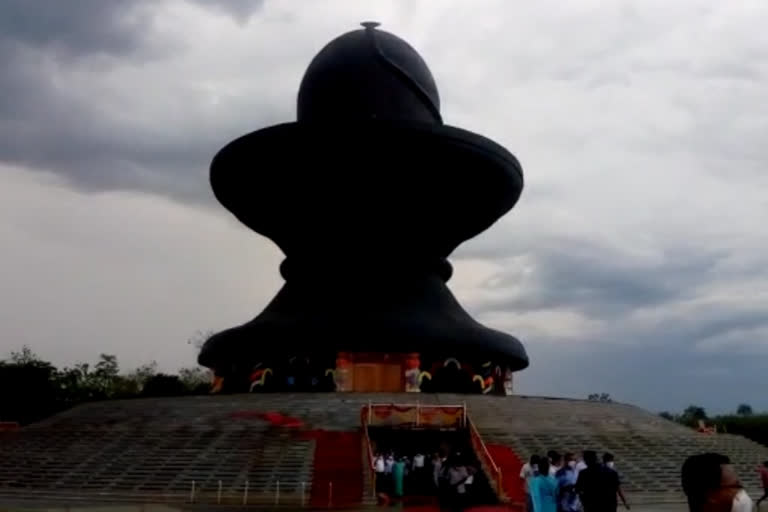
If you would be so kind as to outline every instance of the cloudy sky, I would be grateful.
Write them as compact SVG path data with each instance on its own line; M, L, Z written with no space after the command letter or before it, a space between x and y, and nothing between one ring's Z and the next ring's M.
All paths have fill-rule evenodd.
M582 397L597 391L655 410L678 409L695 402L715 411L732 410L740 401L768 410L768 225L768 84L768 4L764 0L603 2L598 1L513 3L507 1L283 2L268 0L0 0L0 348L3 355L25 344L59 365L96 358L99 352L115 353L126 369L152 359L171 371L194 362L195 352L185 341L198 330L216 330L239 324L256 314L282 284L277 269L282 257L274 245L238 224L212 197L207 178L209 160L224 143L247 131L294 118L296 90L308 61L329 40L371 18L411 43L425 57L439 85L444 121L490 136L517 154L525 170L526 188L516 208L488 231L464 245L451 257L456 269L450 285L467 309L488 325L506 330L523 339L533 362L516 380L521 393Z

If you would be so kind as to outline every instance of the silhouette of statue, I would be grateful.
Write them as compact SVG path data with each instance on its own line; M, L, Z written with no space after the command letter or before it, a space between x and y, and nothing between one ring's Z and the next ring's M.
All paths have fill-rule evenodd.
M297 120L264 128L238 138L221 149L211 163L210 180L216 198L245 225L275 242L287 256L279 268L286 284L255 319L212 336L203 346L198 361L209 368L249 372L255 361L286 359L298 354L326 359L338 352L417 352L436 357L476 358L515 371L528 367L528 358L522 345L515 337L483 326L469 316L446 287L453 270L446 257L460 244L484 231L515 205L523 189L522 169L516 158L500 145L473 132L443 124L436 84L424 61L410 45L392 34L377 29L377 23L363 23L364 28L344 34L327 44L311 62L298 89Z

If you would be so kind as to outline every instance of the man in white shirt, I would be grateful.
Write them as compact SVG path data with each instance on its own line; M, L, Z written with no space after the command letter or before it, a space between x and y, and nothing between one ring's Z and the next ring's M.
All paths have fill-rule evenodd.
M530 457L529 462L526 462L522 467L520 473L520 478L527 481L538 473L538 468L539 456L534 454Z
M562 466L562 456L558 451L551 450L548 455L550 462L549 475L554 477L559 470Z
M416 493L420 494L426 491L429 475L427 475L425 467L425 457L422 453L418 452L413 456L412 465L413 475L411 479Z
M385 474L391 474L394 464L394 457L392 453L388 454L385 460L384 461L385 471L384 469Z
M384 492L386 487L385 476L385 463L384 458L382 454L377 454L374 460L374 469L376 477L376 486L377 494Z
M529 461L522 466L520 473L520 477L523 481L523 484L525 489L527 505L527 509L529 512L533 512L533 504L530 495L530 480L538 474L538 470L539 456L534 454L530 457Z

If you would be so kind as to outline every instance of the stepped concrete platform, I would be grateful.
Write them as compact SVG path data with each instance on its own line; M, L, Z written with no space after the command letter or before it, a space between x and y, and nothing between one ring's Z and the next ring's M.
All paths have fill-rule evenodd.
M360 408L370 401L377 403L467 404L469 414L486 442L509 446L522 458L551 449L576 452L586 449L613 452L628 495L636 503L680 503L684 500L679 487L679 469L686 455L714 450L730 456L752 496L758 495L757 463L768 458L768 448L735 435L702 435L631 405L521 396L505 397L439 394L295 394L261 394L125 400L84 404L16 432L0 432L0 504L22 501L42 501L182 503L190 501L193 480L195 484L195 502L214 503L218 500L218 482L222 482L222 504L241 504L248 484L248 505L273 505L279 488L280 503L293 506L310 501L316 438L309 434L320 431L355 431L360 427ZM291 428L276 426L257 415L273 411L302 420L303 426Z
M601 454L607 450L614 454L625 492L635 503L681 503L685 500L679 482L680 468L686 457L693 454L711 451L726 454L731 458L742 481L751 495L756 497L763 495L756 467L768 457L768 448L740 436L724 434L708 435L702 434L631 405L550 398L517 396L496 402L492 397L477 397L471 401L470 414L487 443L503 444L512 447L524 461L533 453L544 454L549 450L580 452L585 449L592 449Z

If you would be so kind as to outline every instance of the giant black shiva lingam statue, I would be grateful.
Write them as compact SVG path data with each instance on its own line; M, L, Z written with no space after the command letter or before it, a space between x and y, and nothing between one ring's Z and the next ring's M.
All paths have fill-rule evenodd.
M216 389L242 390L285 389L356 391L424 391L510 392L512 372L527 367L528 359L522 344L514 337L479 324L465 312L446 286L453 269L446 259L458 245L484 231L516 204L523 187L522 169L516 158L501 146L477 134L443 124L436 84L424 61L412 47L394 35L377 29L377 23L363 23L363 27L332 40L310 63L298 92L297 121L264 128L233 140L214 157L209 177L216 198L246 226L274 241L287 256L279 269L286 283L264 310L250 322L213 335L203 346L198 362L216 371Z

